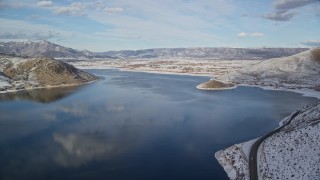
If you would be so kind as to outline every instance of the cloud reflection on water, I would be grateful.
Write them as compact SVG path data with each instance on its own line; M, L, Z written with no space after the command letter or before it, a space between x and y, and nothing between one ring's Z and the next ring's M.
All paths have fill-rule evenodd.
M108 135L104 134L96 133L78 134L72 133L64 135L64 134L55 133L53 136L54 141L61 145L67 153L61 152L56 152L54 159L58 164L64 167L76 167L92 161L94 160L98 161L105 160L116 157L116 156L126 152L134 146L134 137L123 137L120 133L118 138L117 135L111 134Z
M258 129L268 132L268 128L274 128L277 124L279 113L288 111L314 100L310 98L306 98L294 93L266 91L256 88L247 88L243 87L230 91L209 92L196 90L193 85L203 80L196 77L188 77L161 75L148 75L141 73L102 71L109 73L106 79L91 85L59 101L52 103L44 104L21 101L0 103L0 179L8 178L15 179L30 178L31 174L33 179L45 179L59 173L82 174L91 173L93 168L98 173L105 175L117 168L126 173L133 171L143 173L159 170L164 171L171 171L175 173L190 171L199 175L207 168L206 174L219 173L218 164L212 159L214 152L231 144L255 137L259 134ZM118 77L119 74L129 74L121 79L111 80L113 76ZM211 169L214 162L217 169ZM139 83L141 78L147 82ZM151 84L152 88L144 85Z

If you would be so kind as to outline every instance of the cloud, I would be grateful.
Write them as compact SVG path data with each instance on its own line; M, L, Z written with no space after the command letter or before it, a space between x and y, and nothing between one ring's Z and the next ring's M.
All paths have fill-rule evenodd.
M276 0L273 2L273 6L275 10L275 12L270 13L262 15L261 17L265 19L269 19L270 20L283 22L288 21L290 21L294 16L298 14L299 13L294 12L290 12L294 9L304 6L314 3L319 2L319 0Z
M16 32L0 32L0 39L30 39L35 40L50 39L54 37L57 37L61 34L49 31L48 31L46 32L38 32L34 33Z
M309 46L316 46L320 47L320 40L307 40L309 41L305 41L300 44L303 44Z
M250 33L240 32L242 33L238 33L237 36L240 37L263 37L264 35L265 34L258 32Z
M320 5L315 7L314 8L315 14L318 16L320 16Z
M237 36L240 37L247 37L249 35L247 33L241 32L242 33L238 33Z
M303 6L313 3L318 2L318 0L278 0L274 1L273 5L275 9L282 10L288 10Z
M26 17L29 19L36 20L34 19L39 19L43 16L37 15L33 15Z
M255 37L263 37L264 35L265 34L261 33L255 32L257 33L251 33L250 36Z
M98 40L103 38L117 43L117 45L110 43L103 46L96 46L99 50L112 49L121 44L121 48L130 49L153 47L166 47L187 46L204 46L208 44L212 44L213 40L220 38L222 36L211 33L217 28L223 26L230 29L236 28L233 24L226 24L225 17L235 12L236 6L229 0L217 0L213 1L207 0L188 1L180 0L176 1L168 0L159 1L147 0L129 1L125 0L109 1L96 0L90 1L75 1L67 0L60 3L54 3L57 1L50 0L55 4L44 10L51 11L54 15L65 16L85 16L84 20L92 21L94 35L89 36L87 32L82 34L83 30L80 28L73 30L82 35L81 38L90 39L93 44L93 39ZM35 5L46 0L32 0L32 5L35 10L42 8ZM44 16L40 18L44 21L43 22L51 26L47 20L54 18L62 18L60 17L51 17L47 18ZM116 14L111 18L105 13ZM82 45L76 45L75 48L82 48ZM34 16L28 18L38 18L40 17ZM138 39L138 43L133 41ZM98 28L94 29L95 24ZM102 28L103 25L108 28ZM58 24L55 28L60 27ZM36 10L34 13L37 14Z
M119 13L123 12L123 8L118 7L114 7L110 8L111 7L106 7L104 10L105 12L110 13Z
M54 158L56 162L64 167L77 167L81 165L85 164L91 161L96 160L95 161L108 159L113 158L134 148L137 143L137 135L139 135L139 129L135 128L131 128L129 129L125 128L124 132L120 130L116 131L109 130L108 133L101 132L97 127L88 125L86 125L90 127L88 128L84 125L80 124L74 128L79 128L80 132L66 134L54 133L53 136L54 141L60 144L63 148L64 152L58 151ZM89 129L97 130L93 132Z
M126 108L122 105L117 105L111 104L113 105L107 105L106 109L108 113L109 112L123 112L125 109Z
M41 1L37 3L37 6L40 7L49 7L53 6L53 2L51 1Z
M64 15L62 14L66 15L70 15L81 16L87 15L85 13L85 11L87 7L87 5L83 3L72 3L68 6L56 7L53 12L55 13L53 14Z
M2 18L0 18L1 26L0 40L1 39L19 39L23 40L27 39L36 40L44 39L59 38L64 38L73 36L73 32L66 31L58 29L55 27L47 25L36 24L28 22L21 20L14 20Z
M207 0L189 1L182 3L170 0L157 1L149 0L140 0L139 3L135 1L118 0L116 3L108 4L107 8L112 7L122 7L126 13L119 13L114 19L107 16L102 16L100 12L96 11L89 11L87 17L101 24L113 27L98 34L105 34L100 38L110 39L118 42L124 45L126 44L132 46L137 46L137 44L144 46L138 48L144 48L156 42L157 45L152 47L166 47L185 46L201 46L212 43L216 39L222 37L212 33L216 29L222 26L231 29L236 28L231 24L227 24L225 21L225 17L235 12L235 8L234 4L227 0L221 0L211 1ZM134 37L139 38L139 43L133 41ZM130 36L131 38L126 38L126 36ZM106 8L104 8L104 13Z
M89 15L87 14L98 13L106 12L109 13L120 13L124 11L124 9L120 7L107 7L103 4L101 2L97 2L93 1L91 2L83 2L71 3L70 5L66 6L56 6L53 11L54 14L63 15L85 16Z
M11 3L1 2L0 0L0 9L4 9L11 8L16 9L21 8L27 6L25 4L21 3Z
M262 16L262 18L263 18L275 21L288 21L292 19L295 15L296 15L298 14L294 12L282 11L276 11L278 12L269 13Z

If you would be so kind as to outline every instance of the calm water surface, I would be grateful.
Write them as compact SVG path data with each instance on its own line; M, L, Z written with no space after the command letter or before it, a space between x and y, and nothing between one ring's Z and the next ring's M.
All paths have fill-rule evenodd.
M234 90L216 91L204 91L198 90L194 87L209 78L201 77L124 72L113 70L88 70L92 73L105 78L95 83L77 88L62 88L46 90L40 90L10 94L0 95L0 179L136 179L141 180L162 179L228 179L225 173L214 157L214 153L233 144L248 140L262 135L278 126L279 120L291 112L318 99L303 97L297 93L264 90L250 87L240 87Z

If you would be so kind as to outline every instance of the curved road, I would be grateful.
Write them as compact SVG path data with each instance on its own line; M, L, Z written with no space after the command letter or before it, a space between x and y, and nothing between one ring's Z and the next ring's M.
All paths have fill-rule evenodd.
M301 111L296 111L291 117L287 123L262 137L255 142L251 148L249 159L249 174L250 180L258 180L257 161L257 155L259 147L264 140L276 133L277 133L283 128L287 125L291 123L292 119L294 119L300 112Z

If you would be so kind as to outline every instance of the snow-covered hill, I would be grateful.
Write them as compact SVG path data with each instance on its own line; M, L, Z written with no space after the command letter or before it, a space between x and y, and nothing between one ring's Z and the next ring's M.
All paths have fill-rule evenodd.
M292 88L303 88L320 89L320 61L315 60L312 55L310 50L289 57L281 58L277 58L263 61L255 65L243 68L236 71L230 73L226 75L217 77L217 79L226 83L244 84L249 85L269 86L277 88L277 87Z
M44 87L60 86L81 84L92 81L98 79L94 76L76 68L64 62L55 60L51 58L41 57L43 58L24 58L20 57L0 55L0 92L6 92L7 90L11 91Z
M257 169L259 173L259 179L273 180L274 179L279 179L302 180L300 179L317 180L320 178L320 102L309 105L300 110L299 114L293 118L290 124L289 124L279 132L266 139L259 147L257 157L258 161L258 165ZM231 180L232 179L249 180L249 167L248 163L250 148L255 141L254 140L232 146L224 150L219 151L215 155L219 162L224 168ZM283 119L283 121L287 121L291 116ZM282 121L280 124L284 124Z

